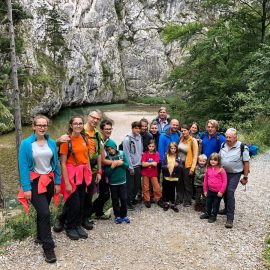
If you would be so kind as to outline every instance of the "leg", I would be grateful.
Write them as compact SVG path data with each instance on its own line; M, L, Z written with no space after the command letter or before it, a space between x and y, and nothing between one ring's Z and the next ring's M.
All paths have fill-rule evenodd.
M213 205L213 210L212 214L214 217L218 217L217 216L219 210L220 204L222 198L217 196L217 193L215 197L214 196Z
M123 218L127 216L127 191L126 184L121 184L123 185L120 185L118 189L119 189L119 192L118 192L120 199L121 206L120 207L120 217Z
M66 209L66 225L67 229L76 229L80 219L80 200L78 188L68 197L68 198L65 204Z
M214 192L213 192L209 190L208 190L206 202L206 212L209 217L212 215L213 203L215 195Z
M176 189L177 181L169 181L169 186L168 184L169 188L169 200L172 204L173 206L175 203L175 197Z
M118 185L110 185L111 196L113 209L115 217L120 217L120 213L119 198Z
M158 178L156 177L151 177L150 179L153 187L154 195L154 199L157 203L161 198L161 193L160 186L158 180Z
M143 197L145 202L150 202L150 198L149 185L149 181L150 181L149 177L145 176L143 176Z
M192 180L189 174L190 169L188 168L184 168L183 170L183 174L184 190L184 196L183 201L185 205L191 205L192 195L192 190L193 192L192 185Z
M184 172L182 168L180 171L179 178L178 182L177 180L176 189L176 194L177 192L176 199L176 203L180 204L183 203L184 199L184 188L185 190L184 181Z
M134 182L133 197L133 201L135 201L136 197L139 194L137 193L141 193L142 189L141 180L141 167L139 166L135 168L134 169L135 174L134 177Z
M91 218L92 211L93 207L93 201L92 203L94 189L95 185L96 174L93 174L92 176L92 180L91 184L87 187L87 191L85 195L84 203L83 214L83 221L85 221Z

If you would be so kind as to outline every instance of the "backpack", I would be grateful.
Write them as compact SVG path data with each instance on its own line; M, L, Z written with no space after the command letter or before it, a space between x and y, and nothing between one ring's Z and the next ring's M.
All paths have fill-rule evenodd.
M125 136L129 138L129 150L131 153L132 147L132 146L134 143L133 141L132 143L131 136L127 135ZM118 149L119 150L123 151L124 150L123 147L123 141L119 144Z

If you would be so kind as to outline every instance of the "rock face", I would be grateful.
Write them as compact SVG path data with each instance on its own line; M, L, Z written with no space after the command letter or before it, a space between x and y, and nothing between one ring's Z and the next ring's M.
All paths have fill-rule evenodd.
M29 72L34 75L39 74L34 80L27 81L22 88L22 108L25 122L30 115L44 113L51 116L57 113L61 107L84 104L117 102L124 101L133 96L167 96L172 90L165 85L166 77L173 66L181 62L181 51L177 43L165 46L162 40L161 32L168 23L185 23L196 20L196 12L199 8L200 1L187 0L40 0L20 0L21 5L33 15L32 19L24 20L20 27L20 32L23 37L25 49L19 60L20 64L30 66ZM64 37L70 55L64 57L61 71L53 68L51 63L53 56L48 47L44 46L44 40L48 39L46 35L46 24L48 20L47 14L39 12L44 6L49 11L54 5L62 23L61 27L65 30ZM60 51L55 53L59 57Z

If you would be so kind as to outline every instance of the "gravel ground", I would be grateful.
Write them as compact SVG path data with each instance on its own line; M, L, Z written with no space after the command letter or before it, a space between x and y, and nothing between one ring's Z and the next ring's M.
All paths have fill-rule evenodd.
M270 151L251 160L251 172L246 192L241 185L238 187L236 197L237 201L235 217L234 228L230 230L224 227L226 219L223 215L218 217L217 223L209 224L204 220L199 220L199 213L195 212L192 207L186 208L180 207L180 213L175 213L171 210L165 212L154 204L149 210L142 205L137 206L136 210L129 213L131 218L131 224L114 225L113 220L105 221L96 221L95 227L89 234L89 238L85 240L73 241L69 240L64 233L55 234L57 263L53 265L47 264L44 260L41 247L33 243L33 237L29 238L24 241L14 243L8 247L5 253L0 256L0 269L107 269L184 269L214 269L245 269L257 269L261 270L266 269L263 262L262 255L265 237L269 228L269 218L270 210L269 205L270 197L269 193Z

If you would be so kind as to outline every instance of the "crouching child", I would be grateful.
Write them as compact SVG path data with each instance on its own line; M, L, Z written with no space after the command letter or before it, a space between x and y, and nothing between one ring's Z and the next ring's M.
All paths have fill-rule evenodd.
M111 165L105 166L105 173L108 178L111 194L112 204L115 217L114 223L119 224L123 222L130 223L130 219L127 215L127 197L126 174L126 170L128 167L128 161L124 152L117 149L116 143L110 139L105 143L105 149L107 153L106 159L113 161Z

